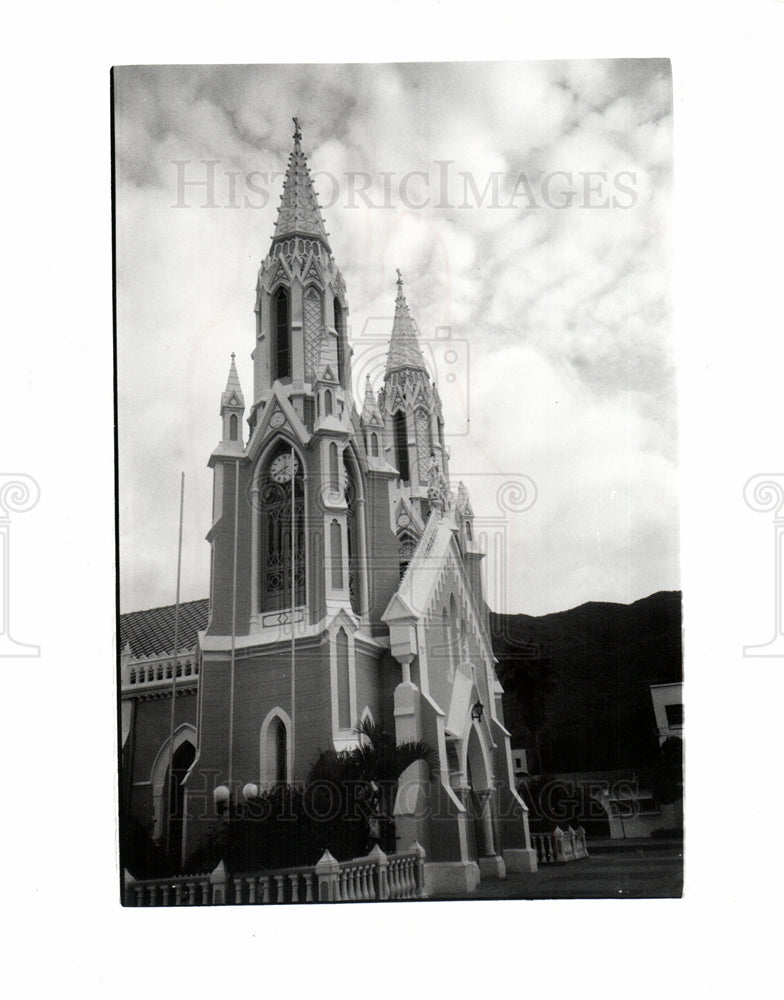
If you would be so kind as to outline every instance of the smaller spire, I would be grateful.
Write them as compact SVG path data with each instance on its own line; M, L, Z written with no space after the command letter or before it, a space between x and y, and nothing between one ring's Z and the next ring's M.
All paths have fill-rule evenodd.
M395 306L395 313L386 366L386 375L396 370L403 369L412 369L427 372L424 360L419 343L416 326L409 310L403 290L403 281L400 269L396 267L397 279L397 292Z
M239 406L244 408L244 399L235 363L235 355L232 351L230 369L225 389L221 398L221 406L233 405ZM233 404L229 401L236 396L237 403Z
M377 402L375 394L373 390L369 373L366 377L365 397L360 419L363 424L367 423L377 411Z

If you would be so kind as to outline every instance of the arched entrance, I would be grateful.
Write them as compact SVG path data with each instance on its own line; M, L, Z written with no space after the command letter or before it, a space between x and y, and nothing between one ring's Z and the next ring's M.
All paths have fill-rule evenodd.
M492 817L492 802L493 784L490 763L478 726L472 725L467 738L465 770L468 788L466 793L465 804L470 821L468 825L469 853L472 858L480 862L482 858L495 857L496 851Z
M195 758L196 730L192 724L184 723L174 732L173 752L170 748L170 739L166 739L157 754L151 771L150 782L152 787L154 824L152 834L154 841L165 848L168 842L175 853L180 849L184 812L185 790L182 786L182 781ZM173 781L170 781L169 767L172 761ZM170 828L170 820L174 821L175 827Z
M168 766L164 784L168 789L168 807L165 826L166 832L166 845L169 853L176 857L180 855L183 833L185 789L182 783L195 758L195 747L189 740L185 740L174 752L172 759L172 769L170 777Z

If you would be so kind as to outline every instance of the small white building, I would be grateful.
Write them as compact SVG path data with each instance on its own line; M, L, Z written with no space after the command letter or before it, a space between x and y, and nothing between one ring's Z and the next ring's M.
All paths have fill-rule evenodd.
M660 746L667 739L673 736L683 739L683 707L682 682L650 685L651 694Z

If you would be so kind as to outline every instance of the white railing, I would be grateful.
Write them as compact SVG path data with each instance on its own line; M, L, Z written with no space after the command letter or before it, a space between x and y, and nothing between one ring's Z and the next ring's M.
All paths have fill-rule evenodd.
M195 875L174 876L166 878L136 880L126 871L124 875L124 901L126 906L136 907L206 905L222 904L226 901L225 894L226 876L222 861L212 873Z
M141 663L137 662L129 665L123 670L123 688L146 686L167 682L171 683L173 666L173 661L169 659ZM193 682L199 675L198 660L194 657L186 659L178 659L177 670L177 683L188 681Z
M240 874L228 877L222 861L211 874L178 876L164 879L137 880L125 872L125 905L132 906L220 905L231 902L238 905L325 902L353 902L425 899L424 878L424 849L415 841L407 851L387 856L377 845L365 858L339 862L326 850L315 866L269 872Z
M531 834L532 845L536 851L539 865L562 863L588 857L588 852L584 830L581 825L575 831L570 825L565 832L559 826L550 834Z

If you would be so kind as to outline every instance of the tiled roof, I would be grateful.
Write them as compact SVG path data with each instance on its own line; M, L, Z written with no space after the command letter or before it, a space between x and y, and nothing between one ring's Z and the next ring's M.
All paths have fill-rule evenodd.
M120 651L129 645L135 659L173 652L174 638L175 604L151 609L127 613L120 615ZM178 643L181 651L194 649L197 639L197 632L206 629L209 615L209 599L203 599L179 604Z

